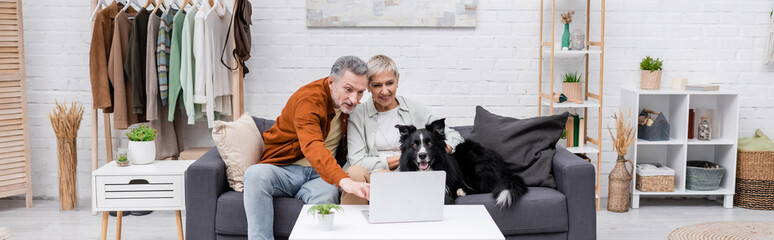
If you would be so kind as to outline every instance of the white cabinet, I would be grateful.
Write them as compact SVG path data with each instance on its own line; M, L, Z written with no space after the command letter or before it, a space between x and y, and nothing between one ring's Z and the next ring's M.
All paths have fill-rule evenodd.
M670 123L670 139L666 141L649 141L638 139L631 145L627 158L635 164L640 163L658 164L669 167L675 170L674 192L641 192L635 189L636 171L632 183L632 208L639 208L639 198L646 196L678 196L699 195L712 197L723 196L723 207L732 208L735 183L737 142L739 123L739 99L736 93L724 91L683 91L667 89L659 90L637 90L623 89L621 93L621 109L623 113L628 115L632 125L637 128L636 123L637 115L644 109L659 111L663 113ZM719 189L711 191L694 191L686 189L686 163L691 160L704 160L720 165L726 169L720 184ZM689 139L689 109L711 109L713 114L712 122L713 128L711 141L702 141L695 139ZM696 120L694 127L699 124Z

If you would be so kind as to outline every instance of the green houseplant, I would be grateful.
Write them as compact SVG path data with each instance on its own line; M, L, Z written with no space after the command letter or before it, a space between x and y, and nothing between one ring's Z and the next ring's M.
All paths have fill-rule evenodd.
M656 90L660 89L661 81L662 70L663 60L658 58L654 59L647 55L640 63L641 75L641 89Z
M152 163L155 159L156 150L155 147L156 130L148 127L148 126L143 124L137 128L129 130L126 134L129 140L128 149L128 159L134 164L147 164Z
M339 212L343 210L341 206L334 204L329 203L327 204L321 204L315 205L311 207L307 210L307 213L316 217L318 221L320 230L325 231L329 231L333 229L334 213Z
M561 75L562 83L562 92L567 98L567 100L571 102L582 103L583 99L583 93L582 74L575 72L568 72Z

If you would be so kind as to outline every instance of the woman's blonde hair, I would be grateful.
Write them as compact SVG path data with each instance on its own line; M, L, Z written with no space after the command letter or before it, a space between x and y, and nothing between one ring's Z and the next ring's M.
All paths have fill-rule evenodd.
M376 55L369 59L367 63L368 69L368 79L370 83L371 77L379 73L386 71L393 71L395 76L396 80L399 79L399 72L396 64L389 56L381 55Z

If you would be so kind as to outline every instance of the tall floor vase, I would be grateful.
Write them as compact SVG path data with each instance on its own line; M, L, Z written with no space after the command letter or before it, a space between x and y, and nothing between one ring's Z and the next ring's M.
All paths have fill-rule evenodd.
M619 156L613 169L609 175L608 203L607 206L608 211L615 212L627 212L629 209L630 195L631 185L633 166L630 160L623 159L623 156ZM624 164L629 161L630 167L628 171Z
M77 173L77 151L76 138L57 138L59 171L59 190L60 210L65 211L69 211L76 210L77 206L77 181L76 177Z

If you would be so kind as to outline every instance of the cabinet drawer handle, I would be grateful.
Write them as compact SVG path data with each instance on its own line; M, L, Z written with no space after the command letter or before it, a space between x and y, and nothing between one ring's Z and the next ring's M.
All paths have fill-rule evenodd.
M150 184L147 180L143 179L134 179L129 181L129 184Z

